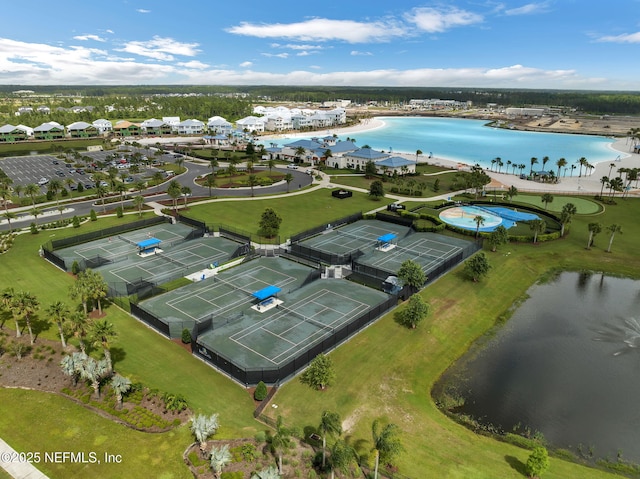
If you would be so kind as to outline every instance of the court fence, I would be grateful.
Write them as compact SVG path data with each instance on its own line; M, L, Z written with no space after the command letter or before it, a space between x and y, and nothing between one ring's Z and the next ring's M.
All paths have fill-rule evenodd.
M195 355L246 387L258 384L261 380L266 384L279 384L291 378L305 367L317 356L333 349L370 324L396 305L398 300L396 296L391 296L356 318L336 329L330 334L318 340L287 363L278 367L268 368L249 368L236 364L233 359L229 358L218 352L212 350L198 338L205 331L198 331L194 328L192 336L192 350Z
M292 255L308 261L321 263L329 265L343 265L350 264L365 253L358 249L345 253L337 254L316 249L297 243L292 243L289 249L289 253Z

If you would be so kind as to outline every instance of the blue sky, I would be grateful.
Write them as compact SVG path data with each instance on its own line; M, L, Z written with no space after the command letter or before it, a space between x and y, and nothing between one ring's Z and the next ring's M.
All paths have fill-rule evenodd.
M399 86L611 90L639 90L640 80L640 0L585 0L503 1L484 0L432 2L382 1L303 2L299 0L259 1L165 1L112 0L105 2L36 2L13 5L14 22L5 13L0 31L0 84L38 85L135 84L159 84Z

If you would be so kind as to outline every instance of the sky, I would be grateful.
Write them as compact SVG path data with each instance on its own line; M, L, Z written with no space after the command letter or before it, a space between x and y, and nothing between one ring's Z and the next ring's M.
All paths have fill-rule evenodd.
M105 2L79 1L36 1L12 6L14 21L4 12L0 32L0 85L262 85L519 88L599 90L640 90L640 0L584 0L504 1L482 0L433 2L362 0L311 2L287 0L268 1L178 0L110 0Z

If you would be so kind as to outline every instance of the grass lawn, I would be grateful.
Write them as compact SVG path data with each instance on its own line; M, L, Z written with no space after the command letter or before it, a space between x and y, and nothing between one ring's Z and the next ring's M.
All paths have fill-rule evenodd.
M345 422L347 433L363 454L369 452L371 421L380 417L399 426L406 450L399 459L400 472L408 477L467 478L522 478L520 470L530 452L476 434L450 420L436 408L429 392L444 370L478 338L489 333L499 317L507 317L511 307L529 287L552 268L576 270L587 269L634 277L640 276L640 256L638 250L640 200L632 199L608 207L603 214L575 216L564 239L548 243L505 245L496 253L487 252L492 268L489 276L477 285L461 277L460 267L419 293L431 304L431 316L414 331L397 326L390 313L330 354L338 371L336 384L323 392L312 391L295 379L284 385L274 399L279 409L266 408L269 415L282 414L288 426L317 426L322 410L338 411ZM180 455L191 439L186 427L166 434L142 434L115 424L63 398L33 391L0 389L0 399L9 413L0 418L0 436L19 451L103 451L122 455L126 472L113 465L98 468L91 465L69 472L48 464L44 471L52 477L188 477ZM217 437L252 437L262 426L252 419L253 402L245 390L115 307L109 305L106 318L114 324L119 336L113 343L112 353L117 371L152 388L183 394L196 411L219 413L221 426ZM301 195L245 201L223 201L190 207L188 215L210 223L223 223L255 233L260 215L266 207L272 207L284 218L280 234L284 239L292 234L358 211L368 211L391 202L370 200L364 193L345 200L334 199L326 188ZM0 256L0 290L8 286L33 292L44 308L57 299L67 301L73 279L37 256L38 245L52 238L76 234L126 221L118 218L104 218L75 230L70 228L20 236L9 253ZM606 473L553 458L550 471L543 477L552 479L595 478L613 477ZM605 231L597 236L593 250L585 250L588 222L623 225L623 234L616 235L611 253L605 253L609 238ZM40 336L56 339L55 327L47 328Z
M391 178L387 178L383 183L384 188L386 193L399 194L409 196L408 184L410 180L423 184L424 186L421 197L426 198L442 195L448 191L453 191L454 177L459 172L448 170L443 171L445 172L435 174L402 177L395 180ZM364 174L355 176L331 176L332 183L361 188L369 190L371 183L380 177L366 178ZM434 191L436 179L438 182L438 191ZM392 188L397 188L401 193L396 193L392 192ZM416 187L414 194L419 191Z
M578 214L593 214L597 213L603 209L603 206L599 203L589 198L583 197L553 195L553 201L548 203L547 210L552 212L559 213L561 212L563 207L568 203L572 203L576 206ZM519 194L513 198L513 202L515 205L520 204L532 205L538 208L544 208L544 204L541 200L541 195ZM623 201L619 199L619 203Z
M362 211L367 212L393 202L389 199L374 200L363 193L354 192L352 198L338 199L331 196L331 190L321 188L303 195L281 198L268 198L249 201L221 201L194 206L190 206L184 215L211 224L222 224L236 227L253 234L257 234L260 218L265 208L273 208L283 219L280 229L280 237L284 240L292 235L323 223L328 223L339 218Z

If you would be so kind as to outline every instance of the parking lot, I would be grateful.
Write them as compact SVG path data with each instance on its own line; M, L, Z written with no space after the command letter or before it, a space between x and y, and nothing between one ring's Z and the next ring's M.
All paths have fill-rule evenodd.
M77 188L77 184L81 183L85 190L95 188L95 183L90 176L94 171L105 171L110 166L108 157L117 152L119 160L125 153L128 157L137 150L143 155L150 153L143 149L130 148L129 151L114 151L82 152L82 159L67 162L56 156L48 154L11 157L7 157L0 160L0 168L13 180L13 184L24 186L31 183L39 185L43 192L47 190L47 185L51 179L59 179L66 187ZM131 176L126 182L132 183L141 179L150 177L160 169L140 165L140 173ZM128 172L129 163L121 163L116 159L116 166L120 174ZM169 155L164 155L157 160L168 162L175 160ZM104 170L96 168L99 162L108 164Z

